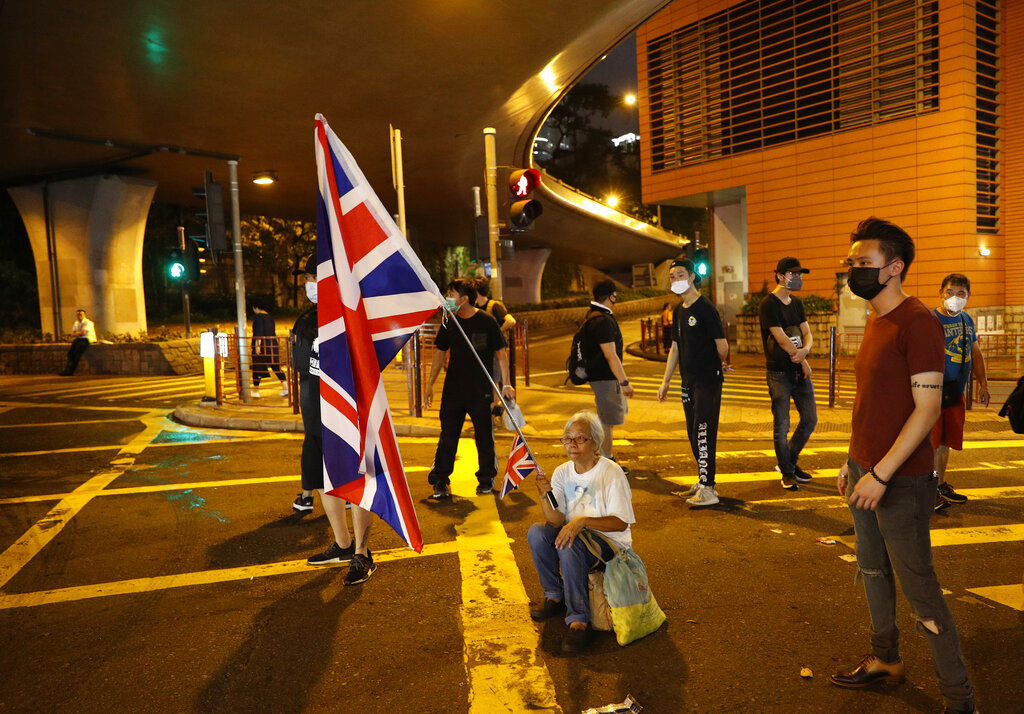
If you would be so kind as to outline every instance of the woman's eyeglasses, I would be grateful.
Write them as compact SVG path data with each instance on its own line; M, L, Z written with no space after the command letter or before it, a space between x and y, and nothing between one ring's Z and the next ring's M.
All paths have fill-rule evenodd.
M582 446L586 442L591 440L591 437L583 436L578 436L576 437L564 437L560 439L560 440L563 445L567 446L571 443L577 446Z

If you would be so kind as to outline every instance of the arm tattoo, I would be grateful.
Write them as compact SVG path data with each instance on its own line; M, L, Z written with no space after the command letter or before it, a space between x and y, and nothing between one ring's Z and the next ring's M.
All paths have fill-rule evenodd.
M925 389L942 389L942 384L922 384L914 380L911 385L912 389L916 388Z

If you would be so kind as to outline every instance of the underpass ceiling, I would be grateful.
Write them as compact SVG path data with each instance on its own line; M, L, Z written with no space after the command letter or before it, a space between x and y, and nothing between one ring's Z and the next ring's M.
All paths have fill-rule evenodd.
M69 169L98 166L131 152L127 149L28 135L27 127L129 145L181 147L242 157L239 167L241 211L311 220L314 214L315 168L312 146L314 113L322 112L353 154L385 204L393 210L388 137L389 123L403 131L408 223L413 239L468 244L472 205L470 187L483 183L483 126L497 127L499 164L522 164L528 159L531 136L557 98L608 50L664 5L668 0L580 0L503 2L475 0L368 0L231 3L166 0L111 0L95 2L40 0L0 5L0 185L22 182ZM666 247L552 206L528 240L568 256L584 241L589 241L594 265L632 263L636 252L662 255ZM119 169L158 182L157 200L200 206L190 193L208 167L227 186L226 162L162 151L119 164ZM280 182L267 188L251 184L252 173L263 170L277 170Z

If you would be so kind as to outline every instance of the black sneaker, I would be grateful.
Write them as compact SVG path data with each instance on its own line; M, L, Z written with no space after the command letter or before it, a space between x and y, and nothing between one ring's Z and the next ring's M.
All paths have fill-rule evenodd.
M312 495L308 496L304 496L300 493L293 503L292 506L293 510L300 513L311 512L313 509L313 499Z
M784 489L794 491L799 490L798 480L795 474L787 474L783 473L782 476L781 483Z
M355 556L354 542L348 548L343 548L334 541L325 552L308 558L307 563L310 565L324 565L350 562Z
M476 495L480 496L487 495L493 493L493 479L489 479L489 480L479 483L476 489Z
M944 482L938 485L938 493L949 502L954 503L964 503L968 501L968 497L962 494L955 492L954 488L948 482Z
M352 558L349 565L349 570L344 579L344 585L349 586L360 584L368 580L375 571L377 567L373 561L371 552L368 549L366 557L360 554L355 554Z
M544 603L542 607L530 610L531 617L534 621L541 622L557 617L564 616L566 612L566 606L563 600L555 600L545 597Z
M434 485L432 497L437 500L443 500L452 498L448 483L439 483Z
M808 483L812 481L812 475L805 471L795 464L793 465L794 475L798 483Z
M943 493L937 491L936 496L934 507L934 512L942 512L949 508L951 504L942 494Z

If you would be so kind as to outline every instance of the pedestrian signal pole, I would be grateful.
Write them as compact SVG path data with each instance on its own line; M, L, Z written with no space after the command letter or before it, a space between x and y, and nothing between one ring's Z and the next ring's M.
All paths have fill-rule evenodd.
M185 335L186 339L191 338L190 319L190 299L188 270L182 277L181 282L182 300L184 321ZM186 239L184 226L180 225L177 228L178 242L178 246L184 258L186 251Z
M234 267L236 287L237 341L241 385L240 394L242 402L246 404L251 403L250 376L250 360L248 340L246 338L247 330L245 288L240 228L239 186L238 181L237 160L228 160L232 216Z
M496 130L491 127L483 129L485 148L485 187L487 206L489 257L491 268L490 282L492 298L499 301L503 299L502 281L499 264L500 260L500 243L498 209L496 149Z

